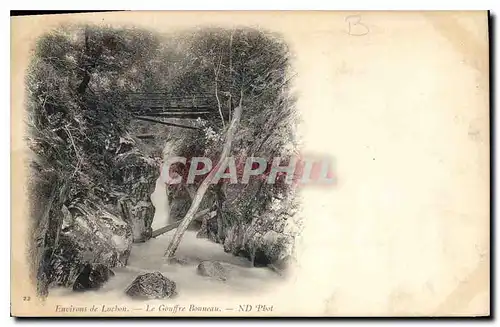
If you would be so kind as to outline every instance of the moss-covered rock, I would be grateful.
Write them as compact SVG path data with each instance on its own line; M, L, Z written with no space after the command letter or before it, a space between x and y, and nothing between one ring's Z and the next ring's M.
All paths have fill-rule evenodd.
M102 264L86 264L85 266L76 279L73 285L73 290L78 292L90 290L96 290L102 287L104 283L108 281L113 275L114 277L114 272L106 266Z
M116 169L114 175L114 183L118 185L121 191L124 195L118 200L118 205L123 219L131 225L133 233L133 237L135 241L145 241L151 237L151 226L154 215L154 207L150 197L154 190L159 173L159 162L150 157L144 155L135 149L116 156Z
M126 294L131 297L141 299L157 299L168 298L173 297L177 295L176 288L176 283L172 281L159 272L154 272L152 273L148 273L138 276L125 291Z
M86 265L91 264L100 264L109 268L125 266L129 257L132 244L132 227L118 215L111 213L101 205L86 201L72 205L61 213L63 220L59 238L50 263L50 280L52 285L71 286Z

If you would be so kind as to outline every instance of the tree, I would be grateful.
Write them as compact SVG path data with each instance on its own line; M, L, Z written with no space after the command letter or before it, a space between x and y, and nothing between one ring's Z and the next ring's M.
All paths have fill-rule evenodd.
M164 255L169 259L173 257L178 247L183 235L194 218L201 202L212 181L225 162L231 150L231 146L240 120L243 108L242 107L243 93L241 93L240 102L234 111L232 120L228 127L224 146L218 162L212 171L208 174L199 187L194 197L190 207L184 218L175 233Z
M231 120L231 125L237 109L233 110L232 101L241 89L245 89L245 113L238 125L238 131L230 141L230 152L241 160L246 156L259 156L268 158L281 155L290 156L284 150L284 146L291 138L293 122L293 102L288 91L289 74L287 46L278 38L265 32L251 29L228 30L220 29L209 29L182 36L186 58L179 66L183 68L173 84L172 92L184 94L213 92L219 117L203 122L195 137L183 140L179 155L216 157L221 152L219 162L225 157L223 149L227 149L228 135L225 128ZM215 195L215 201L222 204L217 211L217 220L219 241L223 242L226 227L235 224L242 224L252 220L255 214L267 210L274 196L287 191L287 185L280 183L269 185L262 180L253 180L246 186L239 201L228 203L226 193L233 188L225 183L210 185L211 175L199 184L197 196L202 196L209 187ZM173 256L183 232L196 212L201 199L197 198L193 202L181 225L165 253L167 257Z

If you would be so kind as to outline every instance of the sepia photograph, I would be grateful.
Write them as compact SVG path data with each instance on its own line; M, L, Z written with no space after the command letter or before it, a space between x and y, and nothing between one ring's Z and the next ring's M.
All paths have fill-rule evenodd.
M11 16L11 93L12 217L11 296L13 316L160 316L164 317L369 316L489 316L489 282L489 111L488 12L201 12L131 11Z
M293 241L302 224L295 214L299 203L294 193L296 186L286 182L280 167L291 167L290 158L298 154L294 132L295 106L288 84L293 75L289 70L287 45L279 37L256 29L201 29L162 36L146 30L106 28L87 26L64 26L38 40L27 79L29 136L27 141L33 154L30 178L31 219L37 227L33 232L32 261L39 296L47 296L50 292L101 290L89 296L124 293L133 298L166 298L212 291L248 292L279 282L293 256Z

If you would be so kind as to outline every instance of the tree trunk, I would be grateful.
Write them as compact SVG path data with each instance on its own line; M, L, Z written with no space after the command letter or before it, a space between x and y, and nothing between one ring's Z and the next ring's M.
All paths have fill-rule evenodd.
M77 92L81 95L83 95L85 92L89 83L90 83L90 75L88 71L86 69L85 72L83 74L83 78L81 82L78 87Z
M34 232L35 243L34 254L33 258L35 262L34 263L35 272L37 283L37 292L39 296L44 297L48 295L48 259L47 260L49 244L48 236L50 220L50 213L56 198L59 186L57 182L55 182L52 191L44 210L39 220Z
M215 96L217 101L219 113L220 115L223 127L225 127L224 117L222 111L222 109L220 101L218 94L218 76L220 71L222 59L222 55L221 55L217 69L214 68L215 78Z
M227 131L225 143L219 160L217 164L211 172L207 176L198 189L189 209L176 231L164 255L169 259L173 257L178 247L182 237L191 222L194 218L199 206L215 175L225 161L230 152L233 139L240 120L242 109L242 98L241 96L239 106L234 111L232 120Z
M90 33L88 29L85 29L85 61L83 69L83 77L77 89L78 94L82 97L85 93L87 89L90 82L92 73L95 69L104 49L102 44L100 44L93 54L90 44Z
M43 213L35 230L35 238L37 242L34 259L37 279L37 294L43 298L47 296L51 273L50 268L50 264L55 249L57 245L62 222L61 215L61 208L66 199L69 189L69 182L70 178L64 177L55 182L50 197Z

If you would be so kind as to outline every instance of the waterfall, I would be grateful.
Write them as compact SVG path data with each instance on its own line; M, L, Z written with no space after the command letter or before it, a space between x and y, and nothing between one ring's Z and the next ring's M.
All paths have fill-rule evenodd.
M155 230L159 228L163 227L171 223L170 218L170 205L168 200L167 191L167 186L164 181L163 170L163 166L160 170L160 175L156 182L155 190L151 195L151 199L152 203L155 208L155 212L152 224L152 229ZM166 162L168 157L173 155L174 146L172 142L166 142L165 146L163 150L163 162Z
M169 214L170 208L167 195L166 185L163 181L161 174L156 182L156 186L154 191L151 195L151 199L152 203L155 208L154 219L153 217L152 228L154 230L165 226L170 223L170 219Z

